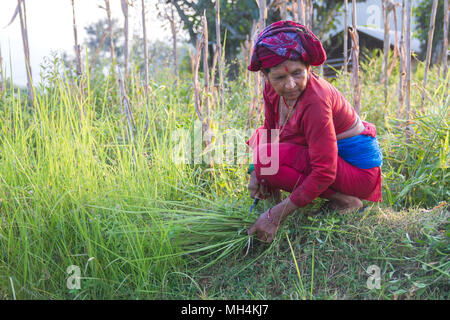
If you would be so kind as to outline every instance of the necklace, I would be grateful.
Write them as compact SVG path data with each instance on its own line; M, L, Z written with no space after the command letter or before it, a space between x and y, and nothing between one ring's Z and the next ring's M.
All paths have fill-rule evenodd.
M286 101L284 97L282 97L282 99L287 108L288 108L289 112L282 126L280 126L279 120L279 116L280 112L278 112L278 120L279 132L276 138L277 140L277 142L279 142L281 135L284 130L286 125L290 119L291 115L295 109L301 96L301 94L296 100L292 108L289 105Z

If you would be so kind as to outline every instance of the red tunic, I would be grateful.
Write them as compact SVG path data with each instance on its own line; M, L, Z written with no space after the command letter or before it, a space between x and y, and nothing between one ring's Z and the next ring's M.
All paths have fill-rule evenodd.
M282 129L279 142L285 146L280 148L280 162L287 163L282 157L295 158L294 162L289 159L290 167L295 161L297 169L302 166L301 178L290 196L291 201L299 207L309 204L317 197L331 194L337 191L371 201L381 201L381 172L380 167L368 169L360 169L346 162L338 156L338 152L336 135L349 129L356 120L356 114L353 108L346 100L338 90L325 80L311 72L307 85L300 98L297 106L292 115L283 128L279 128L278 122L279 96L267 81L264 89L265 115L264 126L259 129ZM247 143L254 149L259 144L258 130ZM367 134L375 136L374 126L365 122L366 130L361 134ZM282 172L290 176L289 170L282 169L276 179L289 181L289 177L282 176ZM287 145L296 145L300 148L286 147ZM257 172L258 179L261 180L258 169ZM302 149L305 154L300 155ZM268 141L270 141L270 130L269 135Z

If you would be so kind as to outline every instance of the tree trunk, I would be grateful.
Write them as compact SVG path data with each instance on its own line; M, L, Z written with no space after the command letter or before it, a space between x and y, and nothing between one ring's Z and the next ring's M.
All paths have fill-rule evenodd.
M435 26L435 21L437 8L438 0L434 0L433 2L432 11L430 19L430 25L429 29L428 38L426 57L426 62L424 75L422 91L421 100L421 108L423 112L424 101L426 92L426 90L427 78L431 60L432 48L432 44Z
M0 95L5 89L5 77L3 71L3 60L1 51L1 47L0 49Z

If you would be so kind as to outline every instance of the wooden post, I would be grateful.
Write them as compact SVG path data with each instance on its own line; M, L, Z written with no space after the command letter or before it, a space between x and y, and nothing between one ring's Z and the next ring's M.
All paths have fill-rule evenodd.
M343 44L344 64L344 71L345 77L347 77L348 67L348 0L345 0L344 9L344 40Z
M26 18L25 4L25 0L18 0L18 5L21 27L22 39L23 43L26 69L27 77L28 97L31 105L34 105L34 93L32 77L32 73L30 61L29 45ZM24 9L22 10L21 4L23 4Z
M443 78L446 83L445 95L447 95L448 83L449 83L447 79L448 69L448 59L447 61L448 53L448 41L449 19L449 11L448 0L444 0L444 11L443 42L443 60L442 58L443 64Z
M304 0L297 0L297 5L299 21L300 24L304 25L306 24L305 17L306 16L305 11L305 5Z
M108 32L110 40L110 50L111 60L114 65L115 59L115 51L113 39L112 19L111 14L110 5L109 0L104 0L105 2L105 9L107 14L108 24Z
M3 60L1 50L1 46L0 48L0 95L5 89L5 78L3 70Z
M266 20L266 0L259 0L259 5L260 17L259 21L260 29L261 32L264 29Z
M383 12L384 28L384 44L383 51L384 57L382 65L382 78L381 82L384 82L384 102L386 106L388 99L388 60L390 49L390 35L389 37L390 30L389 15L388 0L383 0L382 8Z
M360 114L360 108L361 90L359 78L359 38L357 29L356 14L356 0L352 0L352 29L351 33L352 41L352 79L351 79L353 90L353 105L355 110L358 115Z
M399 104L397 112L397 117L400 119L403 108L405 101L405 92L406 62L406 40L405 42L406 34L406 7L405 0L402 0L402 18L400 48L400 59L399 92Z
M410 108L410 95L411 73L411 51L410 46L411 32L411 19L412 7L411 0L407 0L406 15L407 18L406 23L406 36L405 34L406 42L406 53L405 51L406 57L406 94L405 98L406 110L406 120L409 122L411 109Z
M81 77L82 73L81 56L80 47L78 43L77 31L75 13L74 0L72 0L71 3L72 3L73 19L74 42L75 44L74 49L75 47L76 66L77 76L80 77Z
M216 0L216 47L218 58L218 68L217 66L219 77L219 91L218 89L219 95L219 103L220 109L223 109L224 105L224 96L223 98L224 92L224 58L222 50L221 33L220 28L221 24L220 15L220 0Z
M429 29L427 46L426 59L425 69L423 83L421 99L421 108L423 111L424 102L426 91L427 78L431 60L432 48L432 44L435 26L435 21L437 8L438 0L434 0L433 2L432 11L430 19L430 25Z
M146 30L146 26L145 5L144 0L141 0L142 20L143 33L144 49L144 55L145 83L145 97L147 113L146 114L146 127L145 129L146 133L149 127L149 95L148 91L149 85L148 64L149 63L148 58L148 43Z
M128 78L128 54L129 48L128 50L129 44L129 34L128 17L129 19L128 11L128 7L129 5L128 0L121 0L121 4L122 12L124 16L124 37L125 35L124 51L124 80L125 84Z
M287 0L282 0L282 3L280 9L281 13L280 11L280 16L282 20L286 20L287 18Z

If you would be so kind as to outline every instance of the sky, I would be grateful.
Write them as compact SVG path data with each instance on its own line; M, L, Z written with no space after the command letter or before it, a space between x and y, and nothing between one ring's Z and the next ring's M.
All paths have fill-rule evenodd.
M49 56L53 52L60 52L65 51L74 56L74 37L72 19L72 11L71 0L26 0L27 19L31 66L33 74L33 80L39 81L40 66L44 61L44 57ZM3 65L7 78L12 74L13 82L17 85L26 86L26 77L24 57L19 15L11 25L7 26L13 16L18 0L0 0L0 48L3 58ZM106 17L106 12L98 6L104 4L104 0L75 0L75 10L79 44L83 45L86 34L83 27ZM162 22L158 20L155 5L156 0L146 0L147 10L146 24L149 41L170 37L170 33L162 27ZM141 32L141 7L138 5L129 9L130 35L133 29ZM123 16L119 0L110 0L112 17L119 19L119 23L123 25ZM140 4L141 0L135 2Z

